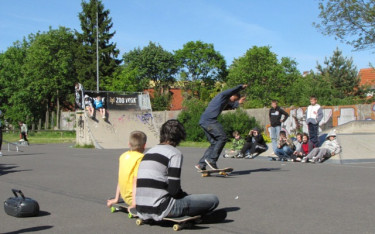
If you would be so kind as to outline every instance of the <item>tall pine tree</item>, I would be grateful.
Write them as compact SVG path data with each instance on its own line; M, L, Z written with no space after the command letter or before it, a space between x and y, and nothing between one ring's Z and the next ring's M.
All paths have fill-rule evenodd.
M77 38L81 45L78 52L76 65L78 77L78 81L83 84L84 88L88 90L96 90L97 75L96 68L97 61L96 54L96 49L97 15L98 15L99 61L99 72L100 82L99 80L100 87L103 87L103 83L107 83L112 76L118 66L121 62L121 60L117 58L119 54L119 50L116 47L116 43L110 42L111 38L115 35L116 31L110 32L113 25L111 16L109 18L110 11L104 9L104 6L100 0L91 0L88 2L82 1L82 12L78 14L80 19L82 32L76 32Z
M358 92L358 87L360 80L358 76L358 71L356 67L353 62L353 58L348 58L343 56L342 51L337 48L333 53L333 55L329 59L325 58L324 65L317 64L317 69L320 74L331 84L332 88L337 90L339 94L339 98L342 98L354 95L357 90Z

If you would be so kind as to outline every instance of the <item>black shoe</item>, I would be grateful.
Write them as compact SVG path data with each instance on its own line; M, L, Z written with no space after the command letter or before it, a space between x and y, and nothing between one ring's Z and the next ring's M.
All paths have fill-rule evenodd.
M219 223L225 220L227 216L227 211L224 209L218 209L206 214L202 215L202 223L210 224L211 223Z
M208 166L213 170L218 169L217 164L216 166L216 162L210 162L206 159L205 161Z

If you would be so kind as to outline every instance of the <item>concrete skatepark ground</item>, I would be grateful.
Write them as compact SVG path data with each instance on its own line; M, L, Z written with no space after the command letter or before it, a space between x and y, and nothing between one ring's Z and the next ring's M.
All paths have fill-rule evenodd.
M182 187L189 193L216 193L220 200L220 207L228 210L227 220L219 224L201 224L190 230L181 230L187 233L341 233L375 233L375 205L373 201L375 193L374 181L375 175L375 162L335 164L337 163L312 164L269 162L263 156L253 160L241 159L220 159L218 163L220 167L234 167L235 171L230 177L224 178L214 177L204 178L192 167L203 154L204 149L192 148L180 148L185 156L182 174ZM118 157L125 150L119 149L106 150L88 149L76 149L66 144L57 144L53 145L33 145L21 148L22 152L8 152L3 149L4 157L0 157L0 200L3 201L12 195L11 188L21 189L26 195L35 199L39 202L42 211L40 217L28 218L14 218L0 211L0 233L26 233L30 232L43 233L173 233L172 227L150 226L146 225L139 227L123 213L111 213L105 205L106 199L114 195L116 185ZM366 140L374 142L374 135Z

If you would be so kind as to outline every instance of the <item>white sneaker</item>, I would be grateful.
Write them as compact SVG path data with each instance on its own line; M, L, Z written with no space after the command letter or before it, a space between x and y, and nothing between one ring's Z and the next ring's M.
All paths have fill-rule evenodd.
M0 152L0 157L3 156L2 152Z
M307 158L305 156L301 161L302 163L306 163L307 162Z

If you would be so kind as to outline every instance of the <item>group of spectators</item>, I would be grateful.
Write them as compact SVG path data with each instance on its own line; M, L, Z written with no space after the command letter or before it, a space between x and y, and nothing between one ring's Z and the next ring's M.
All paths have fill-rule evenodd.
M310 99L310 104L307 109L305 115L306 122L308 126L308 133L298 133L294 139L288 137L286 131L281 130L281 124L289 118L289 114L277 105L277 101L273 100L271 103L271 108L269 111L269 117L271 125L270 132L272 143L272 147L275 157L271 157L271 160L303 162L321 162L341 152L341 147L336 138L336 134L333 130L328 134L325 142L320 147L319 142L319 123L323 117L323 113L319 104L317 104L317 98L313 95ZM254 128L249 133L244 140L236 130L233 134L234 139L231 149L225 151L224 157L229 157L246 158L251 159L268 150L268 147L263 137L258 128Z

